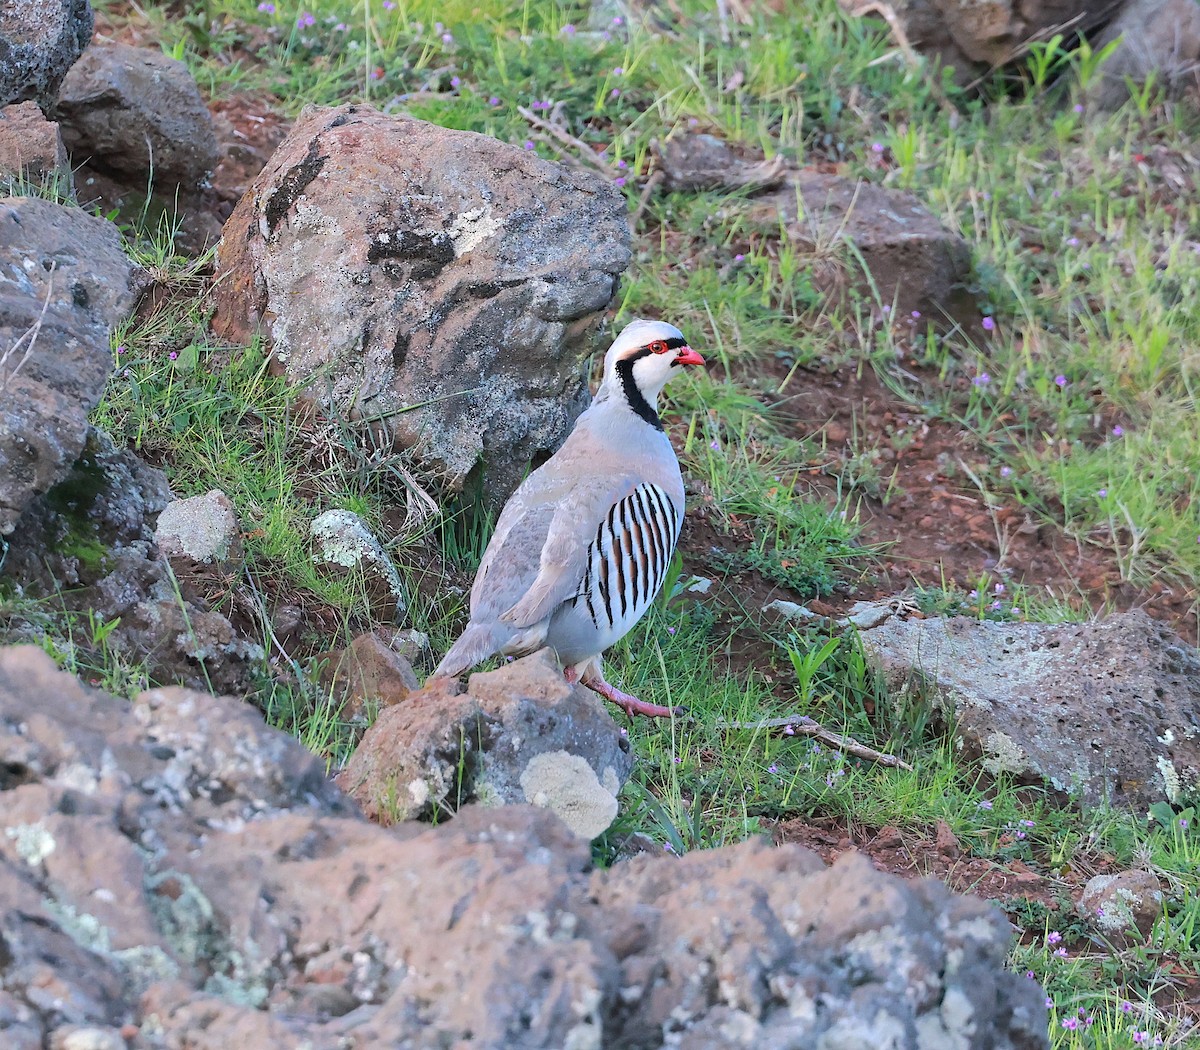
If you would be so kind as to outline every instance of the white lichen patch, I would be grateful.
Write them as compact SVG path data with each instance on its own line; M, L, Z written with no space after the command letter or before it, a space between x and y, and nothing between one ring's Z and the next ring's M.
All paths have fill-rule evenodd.
M1028 761L1024 750L1008 735L998 730L987 735L984 741L984 755L982 763L985 769L994 775L1002 773L1019 773L1028 769Z
M1172 762L1165 755L1156 757L1156 766L1163 781L1165 798L1172 803L1178 803L1182 795L1182 785L1180 777Z
M5 836L14 842L17 855L31 866L39 866L56 848L55 840L47 828L41 822L34 824L22 824L4 828Z
M590 839L604 832L616 817L618 810L617 794L602 784L595 771L582 756L560 750L535 755L521 773L520 783L526 799L531 804L551 809L579 836ZM609 782L615 782L615 773Z
M495 216L490 205L484 204L457 214L446 230L453 242L456 257L460 257L468 253L485 240L500 232L503 228L503 218Z
M407 792L413 806L418 808L422 807L428 802L430 795L430 791L429 786L426 780L422 778L418 778L411 781L407 784Z

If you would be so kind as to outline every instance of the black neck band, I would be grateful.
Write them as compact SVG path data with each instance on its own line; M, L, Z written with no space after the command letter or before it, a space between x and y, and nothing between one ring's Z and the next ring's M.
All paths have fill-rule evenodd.
M635 362L653 353L650 349L644 348L616 363L616 372L621 381L623 391L627 402L636 415L660 431L664 429L656 411L647 401L634 380L633 367Z

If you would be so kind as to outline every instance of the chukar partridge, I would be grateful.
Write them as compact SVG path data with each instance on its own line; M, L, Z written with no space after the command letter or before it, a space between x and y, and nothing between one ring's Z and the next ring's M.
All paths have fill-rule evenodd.
M686 366L705 364L675 327L659 321L635 320L622 331L605 356L603 379L591 406L581 415L563 446L519 486L503 509L470 591L470 621L433 674L453 678L495 653L523 655L549 645L555 651L569 681L579 681L633 715L668 716L673 709L646 703L615 688L603 679L601 653L625 635L645 613L663 583L680 532L684 511L684 490L678 462L657 413L657 399L666 383Z

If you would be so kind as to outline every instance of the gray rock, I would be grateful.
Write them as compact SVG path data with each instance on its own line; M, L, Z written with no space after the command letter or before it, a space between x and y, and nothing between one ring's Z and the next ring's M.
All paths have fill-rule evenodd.
M211 120L192 75L184 64L163 54L160 50L117 43L101 43L90 46L64 79L55 112L74 163L84 162L134 179L143 190L150 175L157 189L167 190L177 185L191 190L207 179L218 162L219 151Z
M47 120L34 102L25 102L0 108L0 192L14 192L25 186L46 186L57 191L59 196L69 199L74 198L74 184L68 156L57 123Z
M785 165L782 155L778 155L769 162L761 155L748 158L726 141L709 134L686 134L667 138L656 150L658 167L663 175L663 188L668 191L737 190L758 190L776 187L783 182Z
M174 690L155 691L129 705L78 685L34 648L0 651L0 901L0 983L0 1044L54 1046L57 1033L135 1025L138 1045L218 1050L234 1047L475 1046L485 1050L615 1047L783 1048L888 1046L896 1049L1042 1050L1048 1046L1044 991L1005 967L1010 928L994 907L930 881L905 882L850 854L828 869L808 850L756 841L676 858L657 852L594 871L589 847L550 813L529 806L467 807L448 823L384 829L365 822L324 779L322 764L238 702Z
M155 540L162 554L169 559L183 559L198 564L215 564L239 568L243 554L238 517L232 501L221 491L213 490L204 495L173 501L165 507L159 517L155 530Z
M1157 87L1177 96L1186 88L1195 88L1200 81L1200 5L1194 0L1129 0L1095 43L1097 50L1118 39L1120 43L1101 69L1102 74L1097 91L1097 101L1106 108L1116 108L1129 98L1128 80L1140 85L1153 75Z
M378 616L390 619L402 618L407 608L403 587L395 566L378 540L362 520L350 510L334 509L322 514L310 524L314 562L329 571L360 583Z
M1077 906L1077 912L1112 946L1119 949L1148 936L1162 913L1163 905L1163 892L1158 878L1150 871L1134 869L1113 874L1095 875L1085 886Z
M142 667L153 681L219 692L245 692L262 669L265 653L256 640L244 637L224 615L212 608L213 595L222 595L229 586L224 568L199 567L178 557L174 576L155 545L152 522L173 498L164 475L124 450L117 450L105 434L92 430L80 456L61 482L26 508L3 563L3 578L31 597L53 595L56 605L87 614L101 623L119 621L106 639L108 647L132 668Z
M24 507L65 475L81 451L88 431L87 416L97 403L112 365L108 329L131 312L141 288L141 274L122 251L120 234L113 224L71 208L37 198L0 198L0 535L11 534Z
M907 620L893 615L860 635L865 652L897 689L913 684L932 693L953 715L960 745L981 757L986 771L1046 782L1089 806L1105 802L1143 809L1158 800L1176 801L1200 784L1200 653L1139 610L1083 625L980 622L968 618Z
M793 247L818 259L827 259L831 248L853 246L854 253L841 264L813 266L813 282L827 295L839 296L852 287L906 314L913 309L930 313L937 307L952 307L971 271L970 251L964 239L946 228L915 195L834 175L805 170L793 173L783 189L756 197L745 206L746 219L766 236L779 236L781 221ZM804 211L798 212L798 197Z
M44 108L53 104L64 76L90 42L94 25L94 16L89 0L12 0L0 5L0 107L19 101L33 100Z
M631 257L624 197L595 175L558 165L480 134L456 131L360 106L345 106L304 114L227 222L218 255L215 329L226 338L245 342L262 326L288 378L306 389L328 412L352 419L377 419L432 483L453 489L478 481L491 501L502 501L521 480L531 459L556 449L589 399L582 366L594 346L617 280Z
M618 814L617 794L632 770L633 760L627 734L619 729L599 698L589 690L568 684L549 649L494 670L471 675L465 695L447 680L434 680L421 692L384 711L363 738L338 781L373 817L391 821L445 812L474 799L489 805L528 803L551 809L579 835L590 839L604 832Z

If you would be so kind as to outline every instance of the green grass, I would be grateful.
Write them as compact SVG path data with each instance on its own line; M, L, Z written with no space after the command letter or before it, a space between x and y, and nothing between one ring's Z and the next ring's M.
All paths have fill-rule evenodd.
M1005 866L1019 859L1061 886L1098 864L1151 867L1168 887L1162 915L1148 939L1120 951L1092 942L1068 908L1008 906L1024 933L1011 964L1048 988L1053 1046L1073 1050L1185 1044L1191 1036L1171 986L1200 964L1195 883L1200 841L1185 815L1063 810L1040 791L985 777L953 748L953 732L920 696L889 696L867 667L853 635L768 627L742 584L779 585L799 600L850 590L889 553L861 546L860 499L892 500L906 485L894 438L858 427L844 456L796 430L785 409L811 375L872 371L922 419L961 430L975 449L971 478L986 505L1012 504L1108 554L1121 577L1138 585L1163 580L1195 603L1200 592L1200 312L1200 198L1193 150L1200 112L1146 90L1114 114L1093 113L1089 92L1101 55L1053 42L1032 47L1025 70L968 97L932 70L908 68L878 23L844 19L833 0L814 0L722 28L711 2L656 7L653 24L589 26L584 5L496 0L323 0L259 10L256 0L208 0L181 17L156 2L136 15L214 98L247 91L288 117L309 103L364 102L559 155L517 109L560 106L572 134L603 156L635 211L657 139L693 130L914 193L972 247L974 309L962 318L897 318L870 294L836 302L818 294L816 275L859 266L852 252L828 243L805 255L741 193L652 194L638 213L634 262L619 292L619 318L661 315L680 325L711 362L710 377L673 384L665 411L688 480L692 515L710 525L718 549L688 551L689 565L718 581L723 601L671 584L645 620L608 655L611 680L649 700L687 706L691 718L630 727L639 761L617 824L596 846L598 861L611 861L634 830L677 853L768 833L782 820L826 820L857 832L891 825L916 841L945 821L968 857ZM181 495L221 487L239 507L249 555L243 585L258 608L277 671L253 697L271 720L337 762L355 737L317 681L315 659L374 623L365 589L324 575L310 559L307 523L333 505L355 510L383 537L411 592L409 620L441 651L452 637L491 524L468 506L429 508L403 458L371 445L353 423L306 413L268 368L262 346L228 347L211 337L206 264L176 257L168 222L129 230L130 250L168 293L159 308L114 334L115 372L94 422L165 469ZM146 676L105 648L107 626L10 594L0 597L0 628L40 631L59 662L121 694L139 689ZM1092 617L1089 600L983 573L916 594L924 612L1052 622ZM803 714L913 763L913 772L853 761L794 732L721 728L724 724ZM281 603L315 611L318 624L281 655L265 625ZM827 500L807 495L814 471L836 482ZM118 22L127 8L97 3Z

